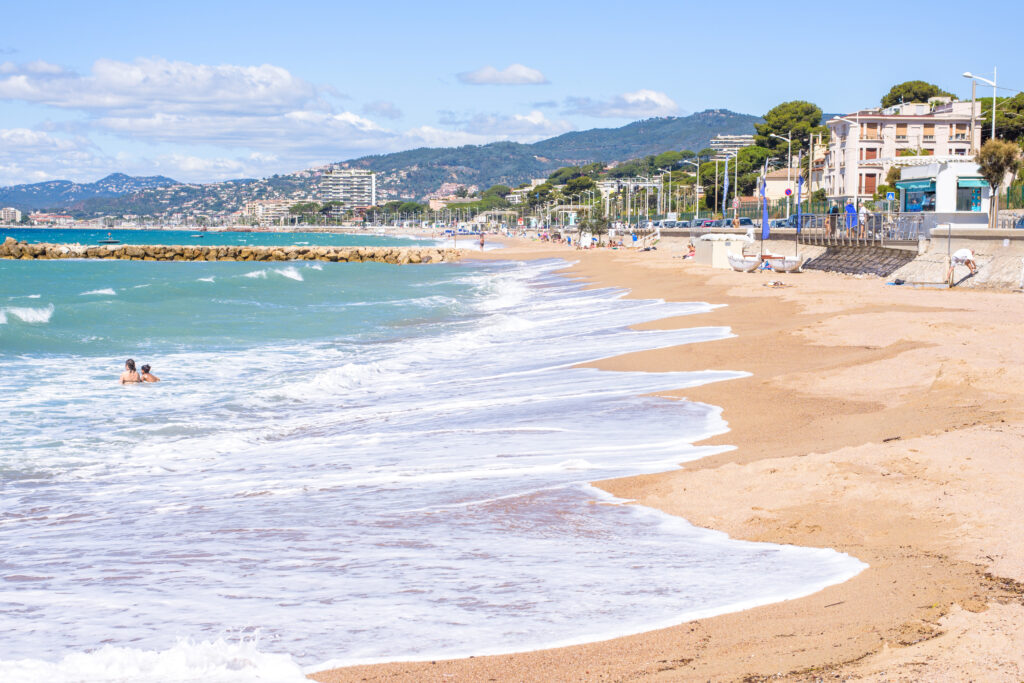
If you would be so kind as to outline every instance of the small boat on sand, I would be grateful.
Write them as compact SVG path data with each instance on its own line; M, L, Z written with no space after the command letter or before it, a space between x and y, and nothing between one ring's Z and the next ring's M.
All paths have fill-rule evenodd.
M773 271L791 273L799 271L805 261L805 257L797 256L773 256L764 258L771 266Z
M760 266L762 260L757 256L746 256L739 254L728 253L727 256L729 264L735 270L741 272L752 272Z

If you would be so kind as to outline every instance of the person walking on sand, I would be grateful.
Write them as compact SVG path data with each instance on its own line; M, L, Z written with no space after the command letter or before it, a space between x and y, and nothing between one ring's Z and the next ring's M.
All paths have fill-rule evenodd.
M141 381L146 382L155 383L161 380L150 372L151 368L152 367L148 364L141 366Z
M485 236L483 231L481 230L479 238L479 242L480 250L484 252L485 240Z
M119 383L122 384L137 383L141 383L143 380L136 369L135 361L132 359L128 359L125 363L125 370L120 377Z

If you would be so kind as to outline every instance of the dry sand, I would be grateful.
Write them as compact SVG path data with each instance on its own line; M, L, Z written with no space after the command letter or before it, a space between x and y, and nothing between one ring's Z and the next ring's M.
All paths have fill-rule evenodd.
M744 274L714 270L678 259L668 252L590 251L514 243L508 249L478 255L484 258L563 257L579 261L569 272L601 286L623 287L636 297L728 304L710 313L653 322L645 328L730 325L736 338L625 355L595 364L607 370L746 370L753 376L667 394L721 406L731 431L710 441L737 447L666 473L599 482L601 489L743 539L836 548L871 565L856 578L808 597L605 642L504 656L344 668L312 675L318 681L436 681L733 680L1024 681L1024 495L1024 402L1024 295L1003 292L916 290L885 285L881 280L814 272L786 275ZM762 286L781 279L788 287Z

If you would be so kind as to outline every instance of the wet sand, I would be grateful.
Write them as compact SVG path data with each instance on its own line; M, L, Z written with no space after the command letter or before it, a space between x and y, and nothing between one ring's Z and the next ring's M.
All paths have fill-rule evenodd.
M808 597L605 642L511 655L343 668L311 675L317 681L852 680L951 680L1020 681L1024 674L1024 468L1024 295L1007 292L920 290L886 286L882 280L813 272L794 274L746 274L714 270L679 259L672 251L575 251L560 247L510 241L507 249L474 255L478 258L535 258L555 256L579 261L566 272L600 286L623 287L636 297L727 304L711 313L663 320L644 325L651 328L728 325L736 338L625 355L593 364L606 370L745 370L753 376L665 394L722 406L731 431L708 441L736 447L666 473L597 482L606 491L743 539L836 548L871 565L856 578ZM788 286L764 287L776 279Z

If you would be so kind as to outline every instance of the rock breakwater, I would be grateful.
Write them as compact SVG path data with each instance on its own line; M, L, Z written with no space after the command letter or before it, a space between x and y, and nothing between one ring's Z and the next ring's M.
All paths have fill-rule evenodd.
M164 245L86 245L19 242L9 236L0 246L0 258L29 260L38 259L79 259L83 258L158 261L299 261L362 262L371 261L395 264L419 264L461 260L459 250L427 247L392 247L370 246L357 247L305 246L252 246L234 245L212 246Z

